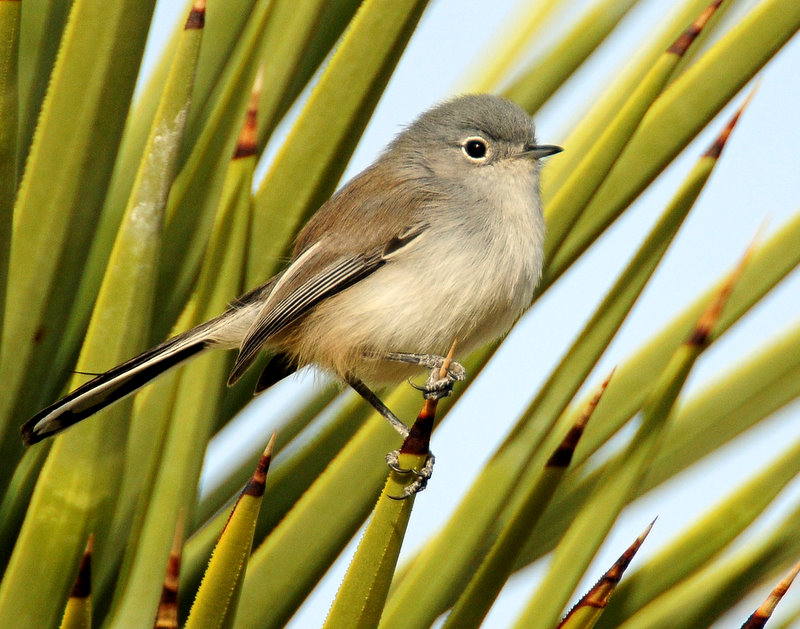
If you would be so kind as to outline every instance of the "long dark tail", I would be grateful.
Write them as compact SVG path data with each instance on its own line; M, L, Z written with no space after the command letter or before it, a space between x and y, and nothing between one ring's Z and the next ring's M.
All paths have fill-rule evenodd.
M21 426L22 441L27 445L36 443L88 417L125 396L134 392L162 373L214 345L208 334L209 324L204 324L171 339L117 366L85 383L58 401L39 412Z
M27 445L36 443L88 417L116 401L136 391L161 374L207 349L236 347L278 279L278 275L234 301L228 310L219 316L170 339L159 345L99 375L76 389L63 398L39 412L21 426L22 441Z

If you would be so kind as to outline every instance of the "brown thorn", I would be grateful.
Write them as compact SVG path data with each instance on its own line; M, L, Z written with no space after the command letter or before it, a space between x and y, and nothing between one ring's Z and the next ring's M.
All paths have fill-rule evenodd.
M429 454L430 438L432 433L438 401L437 399L426 398L424 404L401 447L400 452L405 454L424 455ZM454 339L449 351L445 357L439 372L439 378L444 378L452 362L458 339Z
M774 604L770 607L770 612L774 609L778 602L786 593L796 577L800 572L800 562L797 562L792 568L784 577L773 590L771 594L771 598L774 598Z
M409 430L409 434L405 439L400 449L400 453L423 456L429 454L430 438L432 433L437 403L437 400L426 399L421 411Z
M191 9L184 28L185 30L200 29L204 28L206 7L206 0L195 0Z
M606 572L606 576L615 583L620 581L625 571L636 554L650 533L657 519L658 518L654 518L645 529L637 538L622 554L610 569Z
M177 587L177 579L179 572L181 554L183 545L184 523L184 510L182 507L179 511L174 534L172 547L170 553L170 564L168 567L168 576L171 574L175 576L175 584ZM174 565L172 564L173 558L177 558L177 563ZM174 567L174 571L170 569Z
M167 565L166 573L153 629L178 629L178 598L184 525L184 512L182 508L178 514L173 541Z
M94 539L94 535L92 532L89 536L73 587L70 594L70 598L88 598L91 594L91 558L93 551Z
M247 495L256 497L260 497L264 495L266 477L271 461L276 435L274 431L259 461L254 472L239 495L234 505L229 514L221 535L223 535L241 500Z
M418 418L422 418L427 419L428 417L433 418L435 414L438 403L438 400L434 399L426 399ZM439 378L445 378L453 358L457 343L457 339L454 339L450 349L445 357L439 372Z
M273 433L265 449L253 474L244 489L243 494L259 497L264 495L267 472L270 466L274 444L276 437L276 432Z
M648 526L622 554L617 560L589 591L583 596L562 621L559 627L563 626L569 616L582 607L605 608L613 592L629 565L649 534L655 523L656 517Z
M587 404L567 434L548 460L545 467L567 467L570 463L575 450L588 422L604 393L610 381L616 370L615 366Z
M439 377L443 378L447 375L447 371L449 368L453 358L457 343L457 339L454 339L450 349L444 360L439 373Z
M715 159L719 158L726 143L730 135L744 110L748 106L760 85L760 78L748 94L741 106L737 110L714 141L703 155L705 157L709 157Z
M778 584L772 591L768 597L750 617L743 626L743 629L753 629L757 627L763 627L765 623L771 616L777 605L786 593L797 575L800 573L800 562L798 562Z
M696 39L723 1L724 0L714 0L709 6L705 8L695 21L688 27L683 32L668 49L667 52L675 54L679 56L683 56L689 47Z
M263 66L260 66L252 87L244 122L237 141L237 145L234 152L234 159L237 159L250 156L257 154L258 132L257 121L258 107L263 85Z
M749 261L760 239L761 234L765 228L766 220L760 227L737 265L730 273L717 293L699 319L687 342L691 346L704 347L708 344L711 332L718 321L734 287Z

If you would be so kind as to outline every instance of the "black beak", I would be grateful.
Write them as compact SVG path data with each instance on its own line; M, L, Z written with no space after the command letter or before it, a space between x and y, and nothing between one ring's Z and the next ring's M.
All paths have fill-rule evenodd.
M562 147L555 145L526 145L523 154L524 156L539 159L553 155L563 151Z

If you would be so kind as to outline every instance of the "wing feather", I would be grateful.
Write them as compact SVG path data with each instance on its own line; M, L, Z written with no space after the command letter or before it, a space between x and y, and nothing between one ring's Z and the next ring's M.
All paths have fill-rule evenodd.
M342 291L371 274L387 262L388 258L392 256L422 233L425 228L424 224L393 238L382 247L371 253L339 258L291 290L285 286L283 292L289 292L275 304L268 300L265 307L256 319L242 342L239 354L229 377L228 384L233 385L254 361L264 344L272 337L300 318L321 301Z

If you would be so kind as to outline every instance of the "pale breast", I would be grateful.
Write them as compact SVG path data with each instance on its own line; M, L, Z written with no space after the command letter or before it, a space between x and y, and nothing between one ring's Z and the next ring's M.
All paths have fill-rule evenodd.
M453 341L458 338L459 356L506 333L530 303L541 272L544 227L537 194L535 173L518 169L512 172L493 172L487 182L495 192L490 203L476 203L468 196L452 204L449 220L435 220L426 232L372 275L321 304L306 318L290 341L291 349L301 363L313 362L340 375L353 371L368 382L377 383L396 380L408 376L408 367L364 359L364 354L386 351L445 354Z

